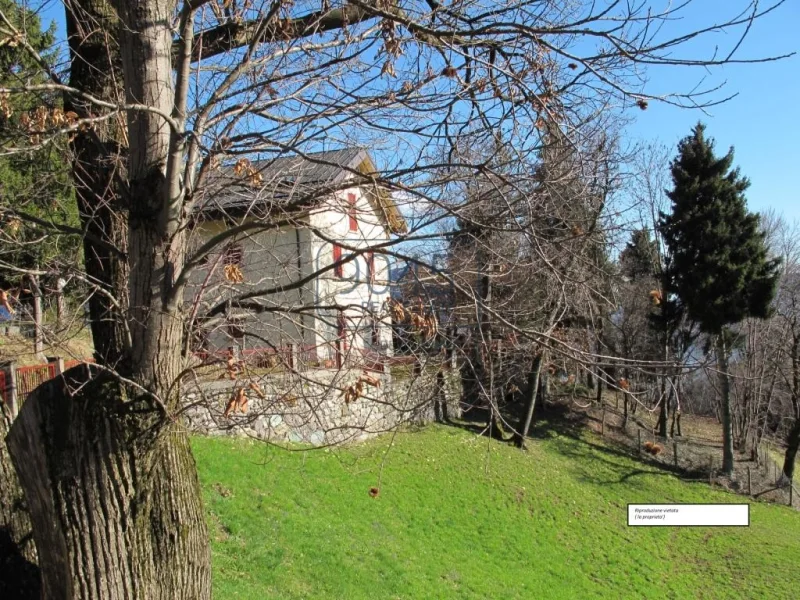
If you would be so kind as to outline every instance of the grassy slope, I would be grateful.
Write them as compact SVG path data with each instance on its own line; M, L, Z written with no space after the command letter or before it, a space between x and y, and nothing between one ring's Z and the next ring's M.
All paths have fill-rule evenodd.
M739 502L743 498L710 489L706 484L690 484L640 464L599 445L596 437L578 440L560 434L534 441L528 454L455 428L431 427L419 433L398 435L384 465L380 497L370 498L389 437L357 448L332 452L288 452L244 440L197 438L194 443L209 516L213 556L215 598L279 599L314 598L324 599L547 598L789 598L797 591L796 559L800 554L800 514L786 508L756 503L751 506L751 528L627 528L626 504L630 502Z

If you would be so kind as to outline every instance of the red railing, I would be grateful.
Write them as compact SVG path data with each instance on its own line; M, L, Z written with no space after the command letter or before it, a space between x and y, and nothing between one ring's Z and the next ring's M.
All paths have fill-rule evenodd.
M55 363L44 364L18 367L17 370L18 402L20 407L24 402L30 393L37 387L52 378L56 376L56 367Z

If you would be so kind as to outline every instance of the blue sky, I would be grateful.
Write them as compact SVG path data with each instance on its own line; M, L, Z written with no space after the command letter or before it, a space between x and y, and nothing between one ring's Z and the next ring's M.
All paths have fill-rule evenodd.
M735 149L735 162L752 183L747 193L749 208L761 212L772 206L788 218L800 220L800 112L800 55L773 63L729 65L708 71L694 68L663 68L649 73L653 92L668 90L688 90L704 79L707 87L726 82L725 89L717 95L721 97L734 93L739 96L719 106L707 109L708 115L696 110L681 109L658 103L651 103L648 109L635 115L636 120L628 130L632 137L644 140L657 140L675 149L679 140L688 134L692 126L699 120L706 122L708 135L715 138L718 153L722 154L732 145ZM739 52L739 58L754 58L800 52L800 35L796 32L800 22L800 0L789 0L786 4L754 24ZM696 0L691 16L704 24L731 14L730 2L721 0ZM730 46L735 36L728 34L696 45L692 48L707 53L717 41L722 45Z
M632 141L659 141L673 149L699 119L708 125L708 134L716 139L718 152L723 153L731 146L735 146L735 162L753 182L747 194L750 208L760 212L772 207L790 219L800 220L800 193L797 182L800 171L800 114L800 55L773 63L729 65L712 69L665 67L650 70L648 91L653 94L690 90L698 84L708 88L724 83L726 87L715 95L720 98L734 93L738 95L724 104L702 111L695 109L681 109L653 101L645 112L637 110L631 115L636 119L627 130ZM800 51L800 36L796 31L800 23L800 0L789 0L779 9L756 22L738 52L737 58L760 58ZM745 0L694 0L685 12L683 20L674 24L675 30L688 30L725 20L735 14L737 7L746 4ZM730 48L736 41L735 31L702 38L684 47L680 54L693 57L710 56L716 43L722 48ZM42 17L45 22L56 20L63 40L63 6L57 0L44 0Z

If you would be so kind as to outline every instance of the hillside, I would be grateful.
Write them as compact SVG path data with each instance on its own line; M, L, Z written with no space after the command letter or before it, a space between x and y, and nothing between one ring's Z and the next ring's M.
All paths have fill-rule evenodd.
M415 433L403 433L350 449L287 452L253 441L196 437L194 444L207 507L213 555L214 598L291 599L566 598L788 598L796 592L795 557L800 555L800 514L785 507L753 503L750 528L629 528L626 524L626 504L634 502L741 502L746 499L699 483L687 483L666 472L636 462L606 445L593 433L550 432L532 441L527 453L454 427L433 426ZM378 497L370 497L370 487L381 487Z

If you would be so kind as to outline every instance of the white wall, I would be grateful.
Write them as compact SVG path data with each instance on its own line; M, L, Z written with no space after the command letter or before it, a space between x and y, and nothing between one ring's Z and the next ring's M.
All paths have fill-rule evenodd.
M266 291L277 286L289 284L330 265L333 258L333 246L326 238L353 249L363 249L375 247L388 239L387 233L369 201L360 188L354 187L340 192L316 208L308 218L309 225L320 232L319 237L309 229L298 230L291 228L242 235L234 241L242 246L244 253L241 268L245 281L238 284L228 282L223 275L224 265L219 252L210 256L208 263L194 272L186 294L189 311L196 300L200 303L200 313L234 295ZM251 335L238 342L230 337L225 319L220 316L209 339L211 347L222 349L237 344L246 349L285 346L290 343L317 347L318 359L332 359L335 355L333 343L336 338L336 311L332 308L320 308L300 315L286 313L287 309L302 307L347 306L345 313L350 334L347 344L354 350L364 349L364 340L355 330L367 337L371 346L371 309L378 318L378 340L383 352L391 353L392 334L384 303L389 296L389 264L379 251L375 252L375 278L369 283L365 256L359 256L343 266L343 277L337 277L332 269L298 289L253 297L251 301L269 309L282 308L255 314L251 311L233 309L232 313L243 320L245 330ZM197 246L225 229L226 225L220 220L199 225L193 233L193 245ZM347 193L355 193L358 231L349 231ZM342 256L352 253L343 247Z
M311 217L310 222L313 227L320 230L320 237L314 235L312 240L313 258L313 268L318 270L333 263L333 244L325 239L334 240L344 247L341 256L346 257L355 251L378 247L374 252L375 272L374 283L369 282L365 255L359 255L343 265L343 277L337 277L332 269L326 272L315 281L315 294L320 305L343 305L349 328L366 330L373 315L380 319L385 316L385 301L389 296L389 265L386 257L380 254L380 244L388 240L387 232L362 188L355 187L341 191L322 205ZM379 342L384 353L391 353L392 337L389 321L384 318L378 325ZM347 199L349 193L356 194L356 211L358 231L350 231L347 211L349 204ZM364 348L364 340L359 336L351 335L347 345L359 350ZM323 325L319 330L320 344L330 340L333 332ZM334 311L324 310L319 312L327 323L335 322Z

